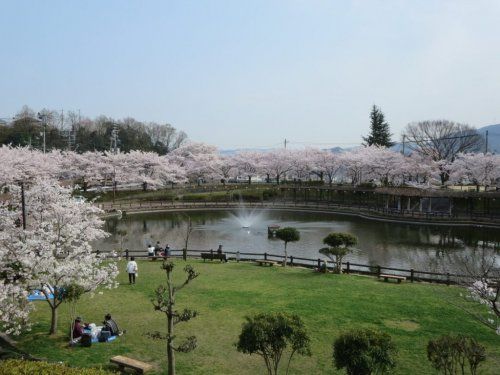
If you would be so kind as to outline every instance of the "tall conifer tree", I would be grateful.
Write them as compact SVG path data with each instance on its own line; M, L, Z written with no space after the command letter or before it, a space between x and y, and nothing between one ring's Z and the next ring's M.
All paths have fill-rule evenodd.
M389 130L389 124L385 121L385 117L383 113L377 105L373 105L370 115L371 124L370 125L370 133L367 137L363 137L364 145L369 146L373 145L377 146L390 147L395 144L390 140L392 135Z

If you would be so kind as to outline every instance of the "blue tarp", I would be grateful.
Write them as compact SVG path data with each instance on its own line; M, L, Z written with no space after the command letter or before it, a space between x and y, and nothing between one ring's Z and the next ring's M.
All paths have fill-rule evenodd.
M107 340L107 342L113 341L119 336L114 335L116 336L110 336ZM96 338L92 338L92 343L97 343L99 342L97 336Z
M34 293L28 296L28 301L42 301L46 300L46 298L44 294L40 292L35 291ZM49 298L52 299L54 298L53 294L49 294Z

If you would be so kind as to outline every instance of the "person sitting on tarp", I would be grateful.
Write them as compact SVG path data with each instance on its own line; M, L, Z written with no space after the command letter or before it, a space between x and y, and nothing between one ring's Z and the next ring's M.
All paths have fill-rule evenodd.
M103 322L103 326L104 324L103 330L107 330L110 331L111 336L120 335L121 335L121 330L120 332L116 322L112 319L111 315L109 313L105 315L105 319Z
M84 331L83 327L81 323L82 321L80 317L77 317L75 320L73 328L73 335L72 333L73 340L78 339L83 335Z

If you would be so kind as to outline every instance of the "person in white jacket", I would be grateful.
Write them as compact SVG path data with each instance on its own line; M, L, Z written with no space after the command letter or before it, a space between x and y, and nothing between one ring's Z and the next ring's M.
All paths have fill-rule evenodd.
M126 268L129 278L129 283L131 284L135 284L135 283L136 276L138 269L137 263L135 261L135 257L131 257L129 262L127 264Z

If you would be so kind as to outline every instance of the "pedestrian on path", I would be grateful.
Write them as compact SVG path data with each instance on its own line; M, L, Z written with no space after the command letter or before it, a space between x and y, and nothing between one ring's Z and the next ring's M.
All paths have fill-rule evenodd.
M138 267L136 262L135 261L135 257L131 257L129 263L128 261L126 269L129 277L129 284L135 284L136 277L138 272Z

